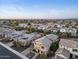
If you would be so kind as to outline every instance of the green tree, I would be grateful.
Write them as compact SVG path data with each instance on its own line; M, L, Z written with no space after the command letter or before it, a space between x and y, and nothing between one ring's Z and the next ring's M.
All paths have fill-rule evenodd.
M36 30L30 26L30 27L26 29L31 33L31 32L35 32Z
M52 32L50 31L45 29L44 31L43 29L44 34L47 35L45 34L50 34Z
M64 32L60 32L59 35L60 38L68 38L68 33Z
M31 25L30 21L29 23L28 21L28 25Z
M32 31L31 27L30 27L26 29L30 32L32 32Z
M60 31L59 29L56 34L59 35Z
M68 22L65 26L66 27L68 28L69 26Z
M24 30L24 28L20 27L15 27L15 30L20 31L20 30Z
M43 33L43 30L38 30L37 28L37 32L42 33Z
M59 42L55 42L54 44L53 42L50 48L51 51L56 52L56 51L59 47Z

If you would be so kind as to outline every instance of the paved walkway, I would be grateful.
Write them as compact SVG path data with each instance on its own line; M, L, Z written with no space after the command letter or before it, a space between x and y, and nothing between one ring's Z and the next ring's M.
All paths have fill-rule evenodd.
M31 59L36 59L36 57L40 54L35 54L35 56Z
M28 48L22 52L20 52L24 55L26 55L31 51L31 47Z

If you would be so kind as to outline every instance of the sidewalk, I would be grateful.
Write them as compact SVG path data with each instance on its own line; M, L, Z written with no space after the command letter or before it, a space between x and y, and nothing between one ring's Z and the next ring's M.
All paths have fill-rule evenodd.
M26 55L31 51L31 47L28 48L22 52L21 53L21 54Z

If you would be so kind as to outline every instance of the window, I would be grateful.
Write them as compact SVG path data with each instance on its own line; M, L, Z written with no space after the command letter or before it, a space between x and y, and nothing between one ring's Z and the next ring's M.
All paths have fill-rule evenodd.
M73 49L73 52L78 52L77 49Z
M78 56L76 55L74 56L78 59Z
M41 48L44 49L43 45Z

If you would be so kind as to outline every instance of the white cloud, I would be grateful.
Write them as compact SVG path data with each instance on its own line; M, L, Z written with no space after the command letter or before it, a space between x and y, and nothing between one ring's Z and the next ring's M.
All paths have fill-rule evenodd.
M73 18L77 17L77 11L75 10L65 9L61 10L53 9L45 10L47 9L32 9L34 10L31 9L20 7L15 6L17 7L13 6L10 6L8 5L6 6L0 6L0 18L38 18L36 17L41 18ZM37 8L39 7L35 5L34 7Z

